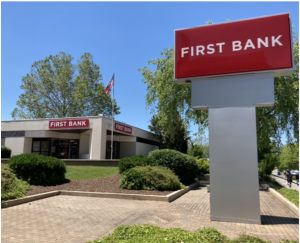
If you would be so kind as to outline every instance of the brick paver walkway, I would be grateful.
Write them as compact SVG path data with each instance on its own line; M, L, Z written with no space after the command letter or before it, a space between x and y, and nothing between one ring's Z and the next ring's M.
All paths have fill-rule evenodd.
M1 210L1 225L2 229L1 236L2 243L24 242L33 243L37 242L42 243L60 242L81 243L98 239L108 234L113 231L115 227L124 224L134 225L135 224L151 224L166 228L181 228L192 231L198 230L204 227L215 227L231 238L235 238L239 235L243 234L247 234L259 237L274 242L278 242L282 239L287 238L299 241L299 216L295 214L288 209L269 192L260 192L261 212L263 225L259 225L210 221L209 194L205 187L198 187L171 203L150 201L145 201L67 196L57 196Z

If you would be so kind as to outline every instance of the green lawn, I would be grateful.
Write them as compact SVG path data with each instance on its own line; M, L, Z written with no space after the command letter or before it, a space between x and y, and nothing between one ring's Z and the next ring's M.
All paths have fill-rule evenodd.
M67 171L66 175L66 179L73 180L83 180L99 178L104 177L108 177L118 173L120 168L116 167L112 167L92 166L66 166Z
M299 192L297 190L285 188L279 188L281 189L276 189L278 193L279 192L281 194L287 199L291 202L294 203L299 209Z
M113 167L93 166L66 166L67 171L66 176L65 174L66 179L73 180L83 180L99 178L104 177L108 177L116 174L120 171L118 167ZM1 164L1 167L4 168L8 167L8 164Z

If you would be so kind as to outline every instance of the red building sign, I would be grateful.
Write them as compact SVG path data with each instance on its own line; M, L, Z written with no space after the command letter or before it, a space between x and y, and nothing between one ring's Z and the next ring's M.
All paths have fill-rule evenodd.
M127 126L122 124L116 123L115 124L115 130L118 131L123 132L128 134L132 134L132 127Z
M237 73L251 73L271 70L275 72L278 70L287 70L293 68L292 48L290 19L289 14L282 14L246 20L223 23L179 30L175 30L175 79L179 79L232 74Z
M54 129L71 128L88 128L89 126L89 119L73 119L71 120L57 120L49 121L49 129Z

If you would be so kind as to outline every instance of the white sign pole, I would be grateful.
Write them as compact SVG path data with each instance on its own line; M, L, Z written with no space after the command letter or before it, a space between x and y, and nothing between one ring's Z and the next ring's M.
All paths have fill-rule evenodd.
M114 123L114 91L115 87L114 89L115 83L115 72L113 75L113 91L112 106L112 120L111 135L111 161L113 158L113 139Z

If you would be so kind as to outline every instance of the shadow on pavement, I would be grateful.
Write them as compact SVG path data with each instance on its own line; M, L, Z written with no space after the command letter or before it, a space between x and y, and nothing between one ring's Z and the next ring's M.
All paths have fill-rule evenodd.
M275 216L265 215L261 215L261 221L263 225L269 225L286 224L299 224L299 219L297 218L285 217Z
M203 189L207 190L207 185L199 184L201 185L196 185L195 187L191 189L191 191L196 190L203 190Z

